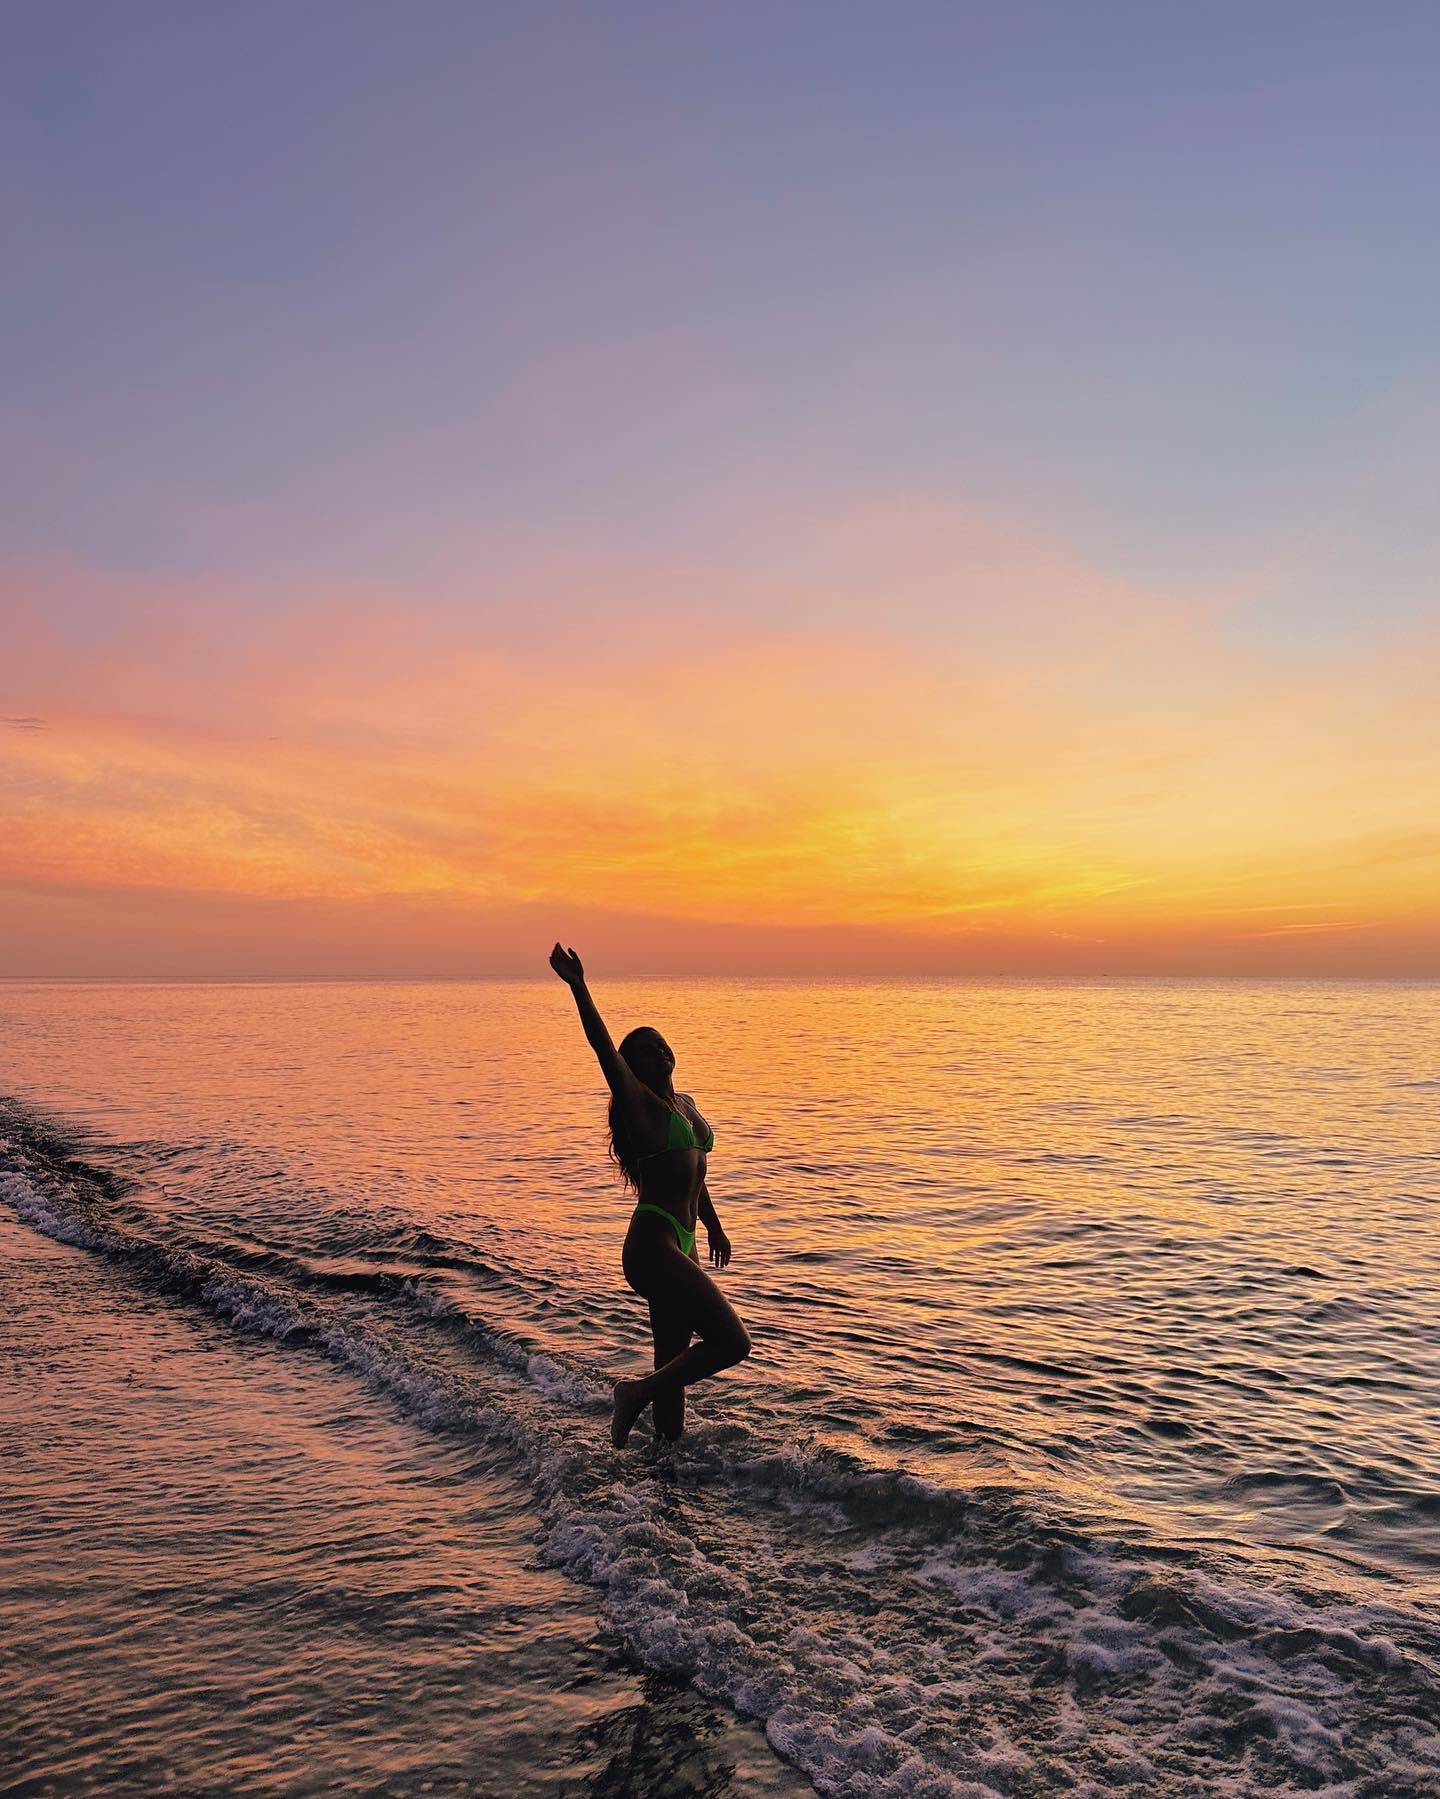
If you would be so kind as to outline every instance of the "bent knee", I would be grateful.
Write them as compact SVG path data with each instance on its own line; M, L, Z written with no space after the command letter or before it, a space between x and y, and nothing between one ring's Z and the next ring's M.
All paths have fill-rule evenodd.
M743 1326L737 1324L734 1328L727 1328L722 1332L709 1336L704 1339L707 1348L723 1359L717 1365L724 1367L733 1365L747 1358L751 1354L752 1344L748 1333Z

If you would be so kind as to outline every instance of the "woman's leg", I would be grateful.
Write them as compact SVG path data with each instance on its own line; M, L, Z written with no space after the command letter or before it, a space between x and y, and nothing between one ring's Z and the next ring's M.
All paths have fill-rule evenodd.
M649 1305L654 1348L654 1367L659 1369L689 1346L692 1334L690 1323L670 1302L651 1299ZM672 1442L684 1433L685 1397L683 1385L657 1394L651 1403L656 1433Z
M676 1248L657 1247L646 1273L665 1300L703 1340L679 1351L646 1378L615 1383L611 1438L617 1448L623 1446L640 1412L658 1396L701 1380L748 1357L752 1348L749 1335L734 1308L708 1274Z

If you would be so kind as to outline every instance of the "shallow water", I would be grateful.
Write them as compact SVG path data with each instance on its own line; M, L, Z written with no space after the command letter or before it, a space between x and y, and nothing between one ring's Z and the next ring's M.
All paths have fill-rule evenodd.
M629 1672L585 1590L538 1562L526 1490L473 1438L418 1433L330 1363L293 1355L267 1337L224 1330L78 1250L33 1234L0 1211L0 1415L4 1420L3 1572L0 1587L6 1697L0 1716L0 1792L10 1796L118 1792L466 1794L486 1799L621 1799L637 1791L792 1795L809 1788L778 1765L761 1736L672 1681Z
M477 1755L563 1767L585 1720L536 1716L523 1755L480 1704L465 1736L465 1682L486 1664L529 1545L551 1581L532 1608L559 1619L571 1670L590 1666L573 1603L645 1666L764 1726L774 1747L828 1794L1100 1791L1125 1783L1183 1792L1433 1793L1440 1788L1440 1253L1430 1219L1440 1187L1440 989L1432 985L1190 982L599 982L596 995L615 1030L658 1023L717 1134L709 1182L736 1253L722 1277L757 1344L745 1367L691 1391L691 1434L671 1453L641 1431L622 1457L605 1440L607 1379L645 1360L644 1309L618 1275L626 1202L605 1169L602 1088L563 987L545 983L224 986L15 984L0 988L8 1202L26 1226L83 1248L109 1284L91 1301L123 1339L163 1326L189 1447L230 1429L256 1382L271 1443L292 1431L355 1466L349 1484L299 1483L286 1516L322 1543L387 1531L394 1466L413 1456L459 1509L426 1513L445 1541L428 1605L468 1612L459 1700L442 1681L376 1700L375 1778L384 1779L385 1719L410 1718L442 1778L476 1780ZM466 1507L510 1532L488 1599L463 1585ZM0 1577L0 1624L42 1646L62 1627ZM62 1495L76 1478L65 1434L30 1452ZM119 1560L100 1558L117 1619L146 1603ZM245 1674L203 1643L186 1651L217 1692ZM735 1737L733 1786L779 1779ZM276 1715L306 1703L304 1668L274 1680ZM362 1616L353 1625L357 1675L387 1630ZM280 1791L295 1778L278 1749L251 1772ZM239 1359L213 1401L200 1369ZM344 1668L315 1685L344 1694Z

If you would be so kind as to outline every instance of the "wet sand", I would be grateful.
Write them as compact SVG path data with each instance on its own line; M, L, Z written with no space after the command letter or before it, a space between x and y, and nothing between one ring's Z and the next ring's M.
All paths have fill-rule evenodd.
M364 1388L263 1337L239 1337L144 1290L82 1250L38 1236L0 1212L0 1412L6 1420L0 1611L10 1673L0 1727L0 1793L26 1795L128 1792L582 1794L791 1794L811 1791L752 1728L667 1677L632 1669L597 1625L590 1593L537 1561L526 1493L463 1438L437 1439L381 1412Z

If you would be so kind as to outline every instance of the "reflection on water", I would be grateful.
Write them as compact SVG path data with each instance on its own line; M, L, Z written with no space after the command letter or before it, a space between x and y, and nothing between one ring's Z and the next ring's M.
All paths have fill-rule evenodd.
M874 1730L870 1792L915 1756L958 1777L991 1778L953 1739L973 1702L1011 1719L1012 1782L1109 1777L1097 1733L1045 1701L1068 1750L1031 1741L1036 1646L1058 1653L1067 1705L1101 1706L1136 1754L1181 1776L1357 1777L1372 1754L1409 1779L1383 1708L1358 1702L1272 1647L1242 1676L1215 1644L1303 1628L1299 1609L1322 1600L1430 1663L1440 1583L1434 1524L1440 1479L1436 1096L1440 989L1425 985L1185 982L596 982L612 1031L658 1024L717 1134L709 1184L736 1251L724 1283L756 1340L752 1362L691 1394L695 1431L675 1460L653 1460L646 1426L628 1463L604 1445L604 1380L647 1356L644 1310L618 1274L627 1203L605 1165L603 1087L559 982L217 986L16 984L0 989L8 1093L96 1133L83 1158L134 1183L111 1191L31 1145L23 1216L121 1260L153 1286L344 1365L430 1426L482 1428L496 1473L535 1494L548 1558L606 1589L607 1616L632 1653L710 1694L768 1721L772 1741L835 1792L863 1769L865 1730ZM1175 1656L1210 1604L1225 1613L1189 1678L1215 1685L1214 1740L1183 1729ZM626 1737L622 1711L607 1713L596 1751L605 1767L652 1754L653 1705ZM1092 1692L1107 1662L1146 1702ZM1417 1724L1406 1741L1418 1792L1431 1778ZM939 1680L948 1695L935 1715L921 1696Z
M587 1592L537 1564L525 1492L474 1440L419 1435L367 1404L365 1391L249 1335L227 1339L71 1249L25 1235L0 1213L0 1302L5 1314L0 1400L6 1422L4 1572L0 1579L0 1633L11 1652L0 1744L0 1789L7 1793L397 1791L506 1796L635 1792L714 1795L802 1790L756 1736L687 1694L632 1674L596 1632ZM625 1768L646 1776L631 1789L615 1783Z

